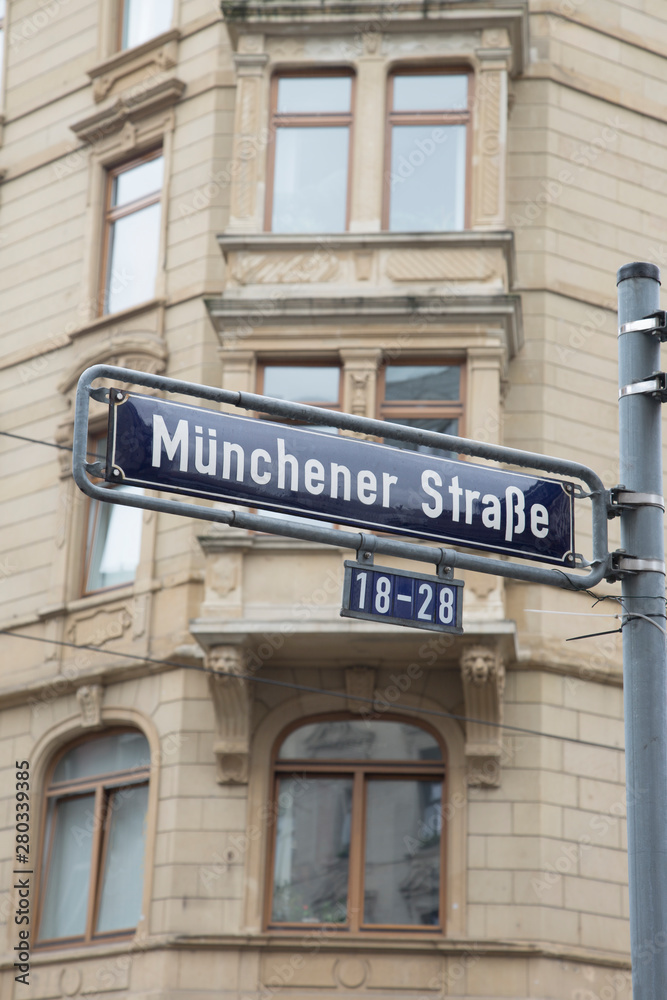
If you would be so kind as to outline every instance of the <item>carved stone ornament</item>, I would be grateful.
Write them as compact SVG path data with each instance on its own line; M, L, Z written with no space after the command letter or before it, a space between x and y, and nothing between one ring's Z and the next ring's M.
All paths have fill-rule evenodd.
M215 712L217 736L214 746L217 768L217 779L220 784L245 784L248 780L249 765L251 704L249 683L242 675L246 668L246 653L237 646L215 646L207 652L207 667L216 672L209 675L209 683Z
M76 692L76 695L81 714L81 726L84 728L101 728L102 724L101 715L101 710L103 694L103 689L101 685L96 684L79 687Z
M496 787L500 784L501 726L503 718L503 695L505 683L505 668L496 650L482 645L468 647L461 656L461 670L467 720L465 753L468 765L468 784Z

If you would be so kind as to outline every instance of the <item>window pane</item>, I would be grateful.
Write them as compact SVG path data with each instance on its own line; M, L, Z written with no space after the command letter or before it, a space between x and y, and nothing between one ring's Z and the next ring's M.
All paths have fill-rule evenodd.
M467 109L467 89L468 79L466 75L420 74L416 75L398 75L394 77L393 111L463 110Z
M160 225L160 204L155 204L117 220L112 226L107 283L107 312L112 313L154 298L157 273Z
M336 366L265 366L263 394L277 398L296 402L337 404L339 397L339 383L340 369Z
M44 864L49 866L39 933L40 940L84 935L86 927L91 859L92 836L94 825L94 794L50 803L45 849L46 853L53 822L55 826L50 858L45 855Z
M432 735L420 728L408 724L392 721L346 720L331 720L303 726L288 735L280 748L279 759L314 759L409 760L441 760L442 756L439 745Z
M0 19L4 19L6 11L6 0L0 0Z
M279 781L277 828L275 847L272 921L296 923L344 923L347 919L348 867L351 822L352 778L319 777L306 779L285 778Z
M440 856L442 782L407 780L369 780L367 786L364 904L364 920L365 924L438 925L439 919Z
M425 125L393 126L392 133L391 178L390 230L412 232L420 231L461 230L464 224L466 135L466 127L462 125L441 126Z
M278 113L316 113L349 112L351 100L351 77L316 77L281 78L278 83L278 92L277 109Z
M146 828L145 823L148 795L148 785L140 785L119 789L114 792L111 802L111 813L98 919L96 929L98 933L136 927L141 915Z
M128 507L94 500L90 506L87 557L88 572L84 587L87 592L134 581L136 569L139 562L143 513L140 508ZM141 493L141 489L120 486L114 488L125 492Z
M112 207L119 207L160 191L163 185L164 165L164 158L160 156L120 173L114 179L112 198Z
M145 736L137 731L104 736L89 740L70 749L59 762L54 772L52 783L71 781L94 776L124 771L148 765L150 761L150 748Z
M445 434L458 435L458 418L407 419L392 417L390 422ZM444 458L456 458L458 453L438 448L406 441L393 439L387 434L386 443L403 450L415 451L421 454Z
M387 365L385 372L385 401L458 400L460 396L460 366L413 365Z
M172 0L125 0L124 8L122 48L126 49L137 45L167 30L171 26L172 12Z
M295 233L344 231L346 223L348 156L349 131L347 127L287 127L277 129L276 140L272 228L276 232Z

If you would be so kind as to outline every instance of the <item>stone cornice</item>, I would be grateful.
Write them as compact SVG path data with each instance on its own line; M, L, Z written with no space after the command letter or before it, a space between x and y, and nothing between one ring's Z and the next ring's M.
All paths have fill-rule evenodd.
M505 29L509 33L513 54L513 73L521 74L528 60L529 47L528 0L432 0L310 0L222 0L221 8L234 45L238 45L239 37L245 34L260 33L267 35L300 35L315 30L326 34L344 31L386 33L414 31L464 31L488 29Z
M468 295L392 295L336 296L271 297L267 294L264 298L221 297L204 300L215 328L222 336L228 328L251 319L254 328L282 325L289 323L292 327L330 322L338 325L366 323L393 324L404 324L409 317L424 317L432 327L437 323L494 325L502 329L508 356L513 357L523 344L521 298L516 294Z

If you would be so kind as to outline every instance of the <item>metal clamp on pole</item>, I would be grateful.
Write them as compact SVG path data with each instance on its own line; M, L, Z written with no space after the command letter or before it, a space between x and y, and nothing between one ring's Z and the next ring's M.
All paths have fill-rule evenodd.
M449 564L451 560L451 553L447 550L443 548L441 551L441 558L436 568L437 576L443 579L452 579L454 571L452 566Z
M656 507L665 512L665 501L663 495L628 490L621 484L609 490L608 518L612 518L620 515L622 511L642 507Z
M616 579L620 579L624 574L632 574L642 572L650 572L665 573L665 562L658 559L645 558L628 555L622 550L617 550L611 553L611 561L612 571Z
M667 341L667 313L663 310L659 310L644 318L620 325L618 337L628 333L645 332L659 336L661 342Z
M643 379L623 386L619 388L619 399L632 395L648 395L661 402L667 402L667 373L663 372L656 372L648 379Z

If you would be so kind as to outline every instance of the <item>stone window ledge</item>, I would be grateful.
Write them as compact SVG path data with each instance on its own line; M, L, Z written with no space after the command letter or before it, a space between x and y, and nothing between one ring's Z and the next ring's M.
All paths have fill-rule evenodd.
M383 275L393 282L446 280L460 282L500 283L504 290L512 289L515 279L514 234L508 230L468 230L459 232L415 233L391 232L361 233L348 232L335 234L225 233L216 237L227 264L228 286L256 284L294 284L337 281L340 277L358 282L376 283Z

